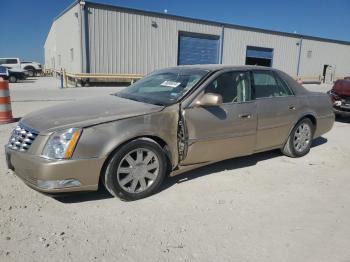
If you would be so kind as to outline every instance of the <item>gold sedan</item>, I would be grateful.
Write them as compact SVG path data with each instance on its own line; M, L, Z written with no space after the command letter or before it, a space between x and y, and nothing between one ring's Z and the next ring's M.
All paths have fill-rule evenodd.
M156 71L118 93L101 98L88 99L56 106L31 113L24 117L13 131L10 139L5 148L8 166L29 186L44 193L55 194L77 191L92 191L98 189L99 184L103 184L110 193L125 200L134 200L146 197L157 191L163 180L168 175L172 176L191 169L226 159L279 148L286 155L293 157L301 157L308 153L313 139L329 131L334 124L334 115L329 97L325 94L309 92L286 74L280 71L262 67L237 67L217 65L204 65L200 66L182 66Z

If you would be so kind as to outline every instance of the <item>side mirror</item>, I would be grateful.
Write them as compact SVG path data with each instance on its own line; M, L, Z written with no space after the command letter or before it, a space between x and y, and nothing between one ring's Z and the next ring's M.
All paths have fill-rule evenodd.
M200 106L204 107L209 106L218 106L222 104L223 102L222 97L220 94L212 93L206 93L198 99L197 100L195 103L196 106Z

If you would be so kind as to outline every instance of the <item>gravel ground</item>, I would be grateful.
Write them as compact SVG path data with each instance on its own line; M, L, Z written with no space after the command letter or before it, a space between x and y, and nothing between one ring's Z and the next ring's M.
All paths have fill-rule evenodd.
M350 131L350 120L341 119L336 122L333 130L315 141L311 153L302 158L294 159L283 156L277 151L273 151L225 161L169 179L158 194L136 202L124 202L110 197L104 190L94 193L74 195L58 200L43 195L27 187L11 172L6 169L4 153L0 153L0 261L108 261L302 261L313 262L350 261L350 176L348 163L350 151L349 135ZM11 85L11 93L14 116L20 117L31 111L68 100L112 93L119 88L92 87L58 90L59 80L51 78L39 78ZM11 130L16 124L0 125L0 146L5 145ZM310 86L311 90L326 91L330 86Z

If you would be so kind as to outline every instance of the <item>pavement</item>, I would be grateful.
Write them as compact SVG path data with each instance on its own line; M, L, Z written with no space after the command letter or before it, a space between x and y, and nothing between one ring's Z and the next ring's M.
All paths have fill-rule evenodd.
M103 189L93 193L73 195L60 199L55 199L41 194L24 185L6 166L4 152L0 152L0 261L191 261L265 261L350 262L350 175L348 163L350 152L350 119L338 119L330 132L315 140L310 153L304 157L296 159L285 157L277 150L224 161L166 180L160 192L148 198L133 202L124 202L112 197ZM37 78L10 85L14 117L21 117L27 113L48 106L67 101L109 94L121 89L110 87L94 87L59 89L59 80L52 78ZM11 130L16 124L0 125L0 147L6 144ZM331 87L325 85L306 85L310 90L325 92Z

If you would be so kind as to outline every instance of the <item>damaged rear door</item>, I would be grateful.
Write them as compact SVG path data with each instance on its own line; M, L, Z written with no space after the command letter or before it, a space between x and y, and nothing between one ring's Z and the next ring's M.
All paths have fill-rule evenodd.
M257 113L256 104L252 97L252 91L250 81L249 72L243 72L231 71L222 73L207 85L205 87L198 97L206 93L214 93L222 96L223 102L221 105L213 106L196 106L195 101L189 106L183 109L180 118L180 126L183 130L184 151L180 164L183 165L188 165L221 160L239 156L251 154L255 146L257 122ZM181 132L178 140L181 142Z

